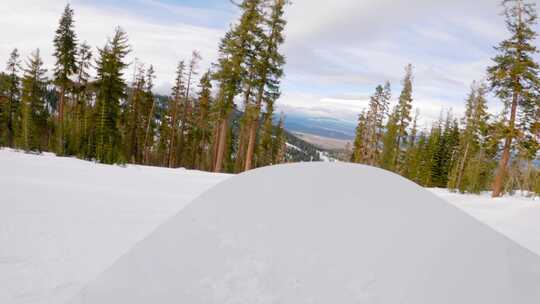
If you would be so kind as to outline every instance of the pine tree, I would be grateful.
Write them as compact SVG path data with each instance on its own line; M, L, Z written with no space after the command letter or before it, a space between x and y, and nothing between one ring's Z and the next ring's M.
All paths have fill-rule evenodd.
M405 161L404 166L402 169L402 175L407 178L411 180L416 181L418 167L419 163L418 154L418 122L420 115L419 109L417 109L413 120L413 124L411 130L408 142L409 143L406 150L405 155Z
M68 153L78 155L84 158L88 157L91 149L89 148L90 142L90 137L89 135L91 127L90 123L91 117L91 106L90 102L91 98L90 85L90 69L92 65L91 61L93 56L90 46L84 41L79 47L77 54L77 77L74 86L75 104L72 118L73 124L73 130L71 130L71 139L68 141L69 145Z
M201 77L199 86L200 90L198 99L198 103L196 113L195 131L193 145L193 150L194 168L201 170L209 170L210 165L209 162L210 157L211 131L212 124L210 111L212 107L211 93L212 87L210 76L210 72L207 72Z
M184 61L180 61L177 66L175 84L172 90L169 106L170 126L171 126L169 142L168 165L171 169L177 166L179 157L179 152L178 145L179 137L178 133L180 128L180 116L182 112L182 102L185 97L186 91L184 77L185 65Z
M400 118L399 108L395 108L390 116L386 125L386 131L383 137L383 148L381 157L380 166L385 169L391 171L396 171L396 162L398 151L397 143L398 144L399 127L398 123Z
M77 38L74 29L74 21L73 16L74 12L68 4L65 8L62 16L59 22L59 26L55 34L54 42L56 62L54 70L55 83L59 88L58 124L58 144L57 153L62 154L64 153L64 121L65 99L66 92L68 89L71 83L70 77L77 72L77 61L76 57L77 47Z
M487 111L487 102L486 98L487 90L484 84L473 83L470 93L466 101L466 109L465 116L463 120L464 128L461 134L459 146L451 173L448 187L453 190L457 189L464 193L468 189L474 189L473 191L479 191L479 185L477 176L482 173L478 162L485 153L485 141L487 133L489 115ZM468 187L472 179L474 180L472 187Z
M170 98L168 98L165 106L160 107L159 116L160 116L159 123L158 131L157 158L157 165L163 167L169 167L169 153L170 149L169 144L170 144L169 140L171 136L171 128L170 124L171 119L169 110Z
M537 106L534 92L538 91L540 82L538 78L539 67L532 56L537 53L537 49L532 43L537 35L533 28L536 23L537 16L534 4L525 3L521 0L505 0L501 3L505 6L506 25L511 35L509 39L502 41L496 49L499 54L493 59L494 65L488 69L488 76L491 87L509 110L509 116L507 121L505 141L502 154L496 176L493 185L492 197L499 197L503 192L503 185L513 147L513 143L519 132L527 131L531 116L526 114L534 113ZM522 117L519 121L517 116Z
M380 157L380 153L381 141L384 134L384 121L388 113L388 109L391 96L389 81L384 87L380 85L376 88L375 94L370 98L369 109L366 115L365 138L364 140L366 144L365 151L366 163L372 166L377 165Z
M424 138L421 138L420 153L420 157L421 161L419 167L418 179L418 183L422 186L427 187L433 187L433 178L438 176L434 169L434 165L437 160L437 156L436 154L441 138L441 129L440 120L432 126L429 132L424 132Z
M268 166L272 164L274 159L273 142L274 127L273 123L274 109L274 101L266 102L266 109L263 115L262 124L261 137L260 142L256 151L256 166L261 167Z
M282 113L277 127L276 129L276 133L274 141L273 150L274 157L273 164L280 164L286 162L286 139L285 132L284 128L285 118L284 114Z
M16 132L18 128L20 109L21 85L21 80L19 74L21 70L21 65L20 56L18 50L14 49L11 53L7 65L3 83L2 94L5 98L5 102L0 104L0 145L6 145L10 147L14 147L14 142L17 135Z
M356 163L364 163L365 159L366 149L367 117L365 110L359 115L355 136L355 140L353 146L353 152L351 158L351 162Z
M125 131L125 154L128 160L133 163L141 164L143 157L143 143L144 123L140 123L145 121L145 101L146 97L145 90L146 85L145 68L143 64L136 62L134 66L134 80L130 89L130 92L128 100L124 106L123 115L123 123Z
M199 63L202 58L198 51L193 51L191 59L187 67L185 78L185 96L183 96L183 104L181 108L181 123L179 137L179 160L181 165L190 169L192 163L191 159L192 151L189 150L192 146L193 111L193 104L191 96L190 96L192 84L194 79L198 74L198 67Z
M279 48L284 42L283 32L286 25L285 19L283 18L285 7L289 2L285 0L274 0L271 8L270 17L265 19L265 23L268 29L268 34L262 33L262 40L259 49L261 50L260 59L255 63L254 68L256 69L258 77L255 84L257 87L257 96L254 105L246 107L247 125L248 130L247 135L247 145L244 170L250 170L253 166L253 159L255 152L257 132L259 125L259 118L264 100L274 102L280 95L279 89L280 79L283 75L283 69L282 67L285 63L285 57L280 53Z
M43 67L43 62L40 56L39 49L32 53L27 62L27 66L25 70L22 82L21 113L21 117L19 137L17 146L27 151L44 151L47 145L47 123L48 113L45 106L45 96L47 80L45 76L46 71Z
M406 143L407 137L408 136L407 129L412 119L411 114L413 98L412 97L412 85L413 77L412 72L413 66L410 64L405 67L405 76L402 82L403 88L400 95L397 107L397 140L395 156L395 163L399 170L401 158L401 146Z
M431 180L432 184L428 186L441 187L446 187L448 182L449 173L452 166L453 158L457 146L459 142L459 127L457 121L452 118L452 113L448 111L446 119L442 119L437 123L438 127L435 132L434 137L435 140L432 147L433 151L433 160L431 168L432 175Z
M154 87L155 72L153 67L154 66L150 65L146 72L144 95L145 106L143 116L144 114L145 130L143 142L143 164L149 165L151 162L150 156L151 150L154 145L155 136L156 120L156 110L155 112L156 103L154 99L153 87Z
M258 37L257 33L263 17L261 13L261 8L262 0L244 0L239 6L243 12L239 23L227 33L220 43L220 55L218 65L218 70L214 76L220 83L219 92L216 106L218 110L218 119L215 146L215 156L213 168L215 172L222 172L224 160L227 146L227 136L230 132L228 126L229 119L234 107L234 99L239 93L242 87L243 79L247 72L244 64L248 55L248 52L253 49Z
M106 163L113 163L124 162L125 158L122 148L122 134L120 130L120 102L126 98L126 84L123 78L125 69L128 65L124 61L126 55L130 52L129 48L127 35L121 28L117 28L113 37L107 43L104 48L99 50L99 58L97 62L97 78L96 85L97 89L96 108L96 112L94 116L94 124L96 128L95 141L95 157L99 162Z

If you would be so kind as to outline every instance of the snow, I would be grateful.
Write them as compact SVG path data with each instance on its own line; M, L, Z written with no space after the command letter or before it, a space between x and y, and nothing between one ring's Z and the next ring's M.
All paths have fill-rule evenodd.
M39 303L55 304L64 302L72 297L89 281L98 275L135 244L207 189L229 176L192 171L164 169L136 166L119 167L101 165L69 158L61 158L48 154L40 156L26 154L0 149L0 304Z
M286 146L289 148L302 152L303 152L303 150L296 146L287 142L286 141Z
M338 160L330 156L328 152L324 151L319 151L319 158L320 158L322 162L337 162Z
M488 192L481 195L472 195L452 193L445 189L428 189L433 193L446 200L481 221L523 246L540 255L540 201L519 195L493 199Z
M0 151L0 303L5 304L51 304L64 303L78 293L136 244L177 213L193 199L213 186L229 178L229 176L190 171L134 166L121 167L101 165L69 158L61 158L48 154L42 156L30 155L5 149ZM527 248L540 255L540 202L525 197L509 197L493 200L486 195L481 196L454 194L442 189L428 189L433 193L441 197ZM244 268L254 272L264 271L264 265L246 259ZM230 277L240 277L244 274L239 267L236 273L232 272ZM225 294L224 284L215 286ZM299 286L300 282L292 281L291 286ZM255 287L256 281L247 286ZM364 290L373 285L366 284ZM287 196L279 195L280 200Z
M84 289L70 304L156 303L166 304L181 303L236 304L275 303L292 304L313 303L448 304L452 303L531 304L540 302L540 257L422 188L398 176L376 168L342 163L305 163L259 169L234 177L207 191L135 247Z

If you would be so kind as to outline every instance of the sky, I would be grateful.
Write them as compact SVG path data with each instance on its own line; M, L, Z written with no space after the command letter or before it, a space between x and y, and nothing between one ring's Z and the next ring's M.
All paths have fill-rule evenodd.
M505 27L499 0L293 0L287 11L286 41L282 48L287 60L278 109L289 115L293 114L333 118L353 122L367 103L376 86L388 80L392 84L394 104L399 96L405 66L410 62L414 67L414 107L419 109L424 124L437 119L442 111L452 110L457 116L462 114L466 97L474 80L483 80L495 51L493 47L508 36ZM176 63L182 59L188 60L193 49L199 50L203 57L200 69L205 71L216 58L219 40L238 16L238 11L229 0L132 0L126 1L104 0L3 0L0 9L2 34L0 40L0 63L6 62L12 49L17 47L25 57L39 46L47 68L52 69L52 39L64 6L69 2L75 10L76 30L80 41L86 41L94 47L102 47L118 25L128 32L132 50L129 59L153 65L157 72L156 89L159 93L168 94L173 80ZM503 105L495 98L490 97L490 108L493 113L500 111ZM131 75L132 69L125 74Z

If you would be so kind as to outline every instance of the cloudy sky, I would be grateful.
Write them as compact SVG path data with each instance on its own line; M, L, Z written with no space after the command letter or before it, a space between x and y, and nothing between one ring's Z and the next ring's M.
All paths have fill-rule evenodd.
M294 0L287 13L288 25L283 50L287 57L286 78L283 82L283 95L279 102L279 108L289 114L298 113L354 121L376 85L388 80L392 82L395 101L401 88L400 82L405 64L412 63L415 69L414 92L415 104L426 121L437 118L442 108L452 108L457 114L462 112L464 99L473 80L481 80L494 53L493 46L506 37L499 0ZM80 41L85 40L93 46L102 46L118 24L128 32L133 51L130 60L136 58L155 67L158 77L157 81L159 93L168 93L177 61L189 57L193 49L200 50L204 58L202 68L207 68L217 55L216 50L220 38L237 16L237 9L227 0L69 0L75 10L76 28ZM67 0L3 0L0 9L2 34L0 40L0 62L5 62L11 50L16 46L25 56L39 46L48 68L52 65L52 40L58 19ZM494 113L500 109L500 104L494 98L490 104Z

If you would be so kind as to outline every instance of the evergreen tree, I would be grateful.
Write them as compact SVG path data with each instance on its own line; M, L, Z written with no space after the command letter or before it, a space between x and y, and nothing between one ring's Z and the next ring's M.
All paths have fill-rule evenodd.
M353 150L351 158L351 162L356 163L364 163L365 159L366 149L366 142L367 124L366 113L364 109L359 116L358 123L355 133L355 140L353 146Z
M151 150L154 145L155 136L156 120L156 103L154 99L153 87L154 87L155 72L153 67L154 66L150 65L146 72L146 78L144 92L144 107L144 114L145 130L143 144L143 164L147 165L151 164Z
M405 67L405 76L402 82L403 88L400 95L397 107L397 141L396 146L395 159L394 163L399 169L401 158L401 146L406 143L407 137L408 136L407 129L412 119L411 114L413 98L412 97L412 85L413 77L412 72L413 66L410 64Z
M58 146L57 151L60 155L64 153L64 120L65 98L66 93L71 83L70 77L77 72L77 39L74 30L74 21L73 16L74 12L68 4L65 8L62 16L59 22L59 26L55 34L54 42L56 62L54 70L55 83L59 88L58 122Z
M260 167L268 166L272 164L274 159L273 142L274 127L273 122L274 105L273 101L266 103L266 110L263 115L262 124L262 132L260 142L258 148L256 151L256 156L257 166Z
M3 82L1 93L4 97L4 102L0 102L0 145L6 145L10 147L14 147L14 141L17 135L16 132L18 128L20 110L21 80L19 74L21 70L21 65L20 56L18 50L14 49L11 53L8 62L7 61L6 73L3 78L2 84Z
M283 75L283 69L282 67L285 63L285 59L279 50L280 45L284 43L283 31L286 25L285 19L283 18L285 7L289 1L283 0L273 0L269 18L264 19L266 26L268 29L266 34L261 31L261 40L259 60L254 64L258 77L254 84L257 86L257 94L254 106L246 106L247 126L247 145L244 170L246 171L251 169L253 165L253 159L255 152L257 132L259 125L259 118L261 111L263 101L269 102L274 102L280 95L279 89L280 79Z
M466 101L466 109L465 116L463 120L464 128L461 134L460 141L449 182L448 187L453 190L457 189L462 192L471 191L476 192L480 191L479 175L484 173L480 167L480 161L486 153L486 148L485 144L488 130L488 123L489 115L487 112L487 102L486 97L487 91L485 85L473 83L470 93Z
M385 169L391 171L396 171L396 162L398 150L397 143L398 145L399 125L400 117L399 108L396 107L390 116L386 125L386 132L383 137L383 148L381 157L380 166Z
M199 86L200 90L198 100L198 104L196 113L195 134L194 133L193 151L194 167L200 170L209 170L210 165L209 162L210 157L211 131L212 124L210 111L212 106L211 94L212 86L210 76L210 72L207 72L201 77Z
M144 65L136 62L134 66L135 71L134 80L132 84L128 100L124 105L123 116L123 123L126 135L124 139L126 149L125 154L128 160L133 163L141 164L143 157L143 139L145 127L143 121L145 121L145 102L146 96L145 92L146 82Z
M401 174L411 180L416 181L419 162L418 155L419 157L418 140L418 122L420 114L418 108L414 117L410 135L407 148L405 154L405 161L404 166Z
M73 114L71 118L72 122L70 130L68 130L71 139L68 142L68 153L78 155L84 158L89 157L90 149L90 135L91 126L90 122L92 113L91 103L90 103L92 96L90 88L90 70L92 66L92 59L93 55L90 46L84 41L79 47L77 54L77 76L73 91L75 96L75 102Z
M377 165L380 157L381 140L384 134L384 121L388 113L388 109L391 96L389 83L388 81L384 87L380 85L376 88L376 92L370 99L369 109L366 115L365 138L366 145L365 150L366 163L373 166Z
M540 82L538 78L539 67L532 56L537 53L537 48L532 44L537 35L533 28L536 23L537 16L534 4L525 3L521 0L505 0L502 2L505 7L506 25L508 30L511 34L510 38L500 43L496 49L498 53L494 60L494 65L488 69L488 76L491 87L509 110L506 127L506 134L502 154L496 176L493 185L492 197L499 197L503 192L503 186L509 163L514 141L520 132L528 131L531 121L531 113L536 113L537 104L535 95L538 91Z
M276 133L273 148L274 159L273 160L273 164L280 164L286 162L286 139L285 132L284 128L285 118L284 114L282 113L277 127L276 129Z
M165 106L161 107L159 112L160 120L159 118L158 137L157 152L156 159L157 157L156 165L163 167L169 167L169 156L170 146L169 148L171 133L171 128L170 124L171 118L169 115L170 113L169 109L170 99L169 97Z
M186 88L184 78L185 65L184 61L180 61L177 66L175 84L172 89L172 93L169 105L170 127L171 125L169 144L168 165L171 169L177 166L180 152L178 148L180 121L180 116L182 112L182 102L185 97Z
M122 148L122 134L120 128L120 102L126 98L126 84L123 77L125 68L128 66L124 61L126 55L130 52L129 48L127 35L121 28L117 28L113 37L107 43L104 48L99 50L99 58L97 62L97 79L96 84L97 90L96 109L94 117L95 133L95 157L99 162L106 163L113 163L124 162L125 158Z
M22 81L21 114L19 137L17 146L27 151L42 151L46 149L48 140L46 127L47 125L48 113L45 106L45 97L47 81L45 75L46 71L43 67L43 62L40 56L39 48L29 57Z
M440 187L446 187L448 182L449 173L452 166L453 158L459 142L459 126L456 120L453 119L451 114L449 111L446 118L438 123L439 127L436 132L438 133L433 144L433 160L431 170L432 174L431 179L432 184L429 186Z
M183 104L181 108L181 123L179 137L179 160L181 165L188 168L192 168L192 160L190 159L192 154L191 147L192 149L193 131L193 104L191 96L190 96L192 84L194 79L198 73L198 67L201 57L198 51L193 51L191 59L187 67L185 78L185 96L183 96Z
M222 40L220 46L220 55L218 63L218 69L214 76L220 83L219 92L216 105L217 109L218 117L215 146L215 156L213 168L215 172L222 172L224 160L227 146L227 135L229 132L228 124L230 116L234 108L234 99L239 93L242 87L243 81L243 77L247 74L245 63L249 52L254 49L258 37L259 27L263 18L261 11L262 0L244 0L239 6L243 13L238 24L229 31Z

